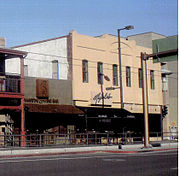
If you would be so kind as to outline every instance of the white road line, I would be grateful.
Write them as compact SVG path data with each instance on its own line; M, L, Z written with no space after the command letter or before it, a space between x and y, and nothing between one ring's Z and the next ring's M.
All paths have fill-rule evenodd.
M102 159L103 161L116 162L122 162L123 160L123 162L127 160L123 159Z
M176 168L169 168L172 170L178 170L177 166Z

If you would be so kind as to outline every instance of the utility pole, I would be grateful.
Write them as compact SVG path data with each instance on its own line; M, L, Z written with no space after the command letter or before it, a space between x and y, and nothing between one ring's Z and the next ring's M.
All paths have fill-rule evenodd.
M143 84L142 89L143 101L143 105L144 121L144 146L145 148L149 147L149 126L148 109L148 92L147 75L147 64L146 62L148 58L146 54L147 53L141 53L141 60L142 72Z
M142 71L143 85L142 89L143 101L143 105L144 121L144 148L149 147L149 128L148 107L148 91L147 74L147 65L146 61L151 57L157 57L159 58L176 54L178 53L178 49L172 49L174 50L163 51L151 54L148 54L141 52L141 61Z

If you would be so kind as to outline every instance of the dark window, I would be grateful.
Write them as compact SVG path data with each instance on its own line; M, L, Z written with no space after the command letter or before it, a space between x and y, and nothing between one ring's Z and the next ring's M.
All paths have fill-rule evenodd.
M52 79L58 79L59 75L58 70L59 72L58 65L58 60L53 60L52 63Z
M84 83L88 83L88 61L87 60L83 60L82 63L82 67L83 77L83 81Z
M155 89L155 83L154 74L154 70L150 70L150 79L151 83L150 81L151 85L151 89Z
M131 87L131 71L130 67L126 67L126 85L127 87Z
M113 66L113 84L114 86L118 86L118 67L115 63Z
M103 84L103 63L99 62L98 63L98 69L97 67L98 71L97 69L98 73L98 84Z
M138 71L139 79L139 88L142 88L143 80L142 75L143 77L142 73L142 69L140 67Z

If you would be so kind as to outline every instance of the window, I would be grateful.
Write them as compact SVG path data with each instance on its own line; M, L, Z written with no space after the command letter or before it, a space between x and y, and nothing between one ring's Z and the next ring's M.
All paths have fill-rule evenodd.
M103 63L99 62L98 63L98 71L97 69L98 73L98 84L103 84Z
M28 75L28 65L24 65L24 76L27 77Z
M114 86L118 86L118 67L115 63L113 66L113 84Z
M52 79L58 79L59 74L58 76L59 73L58 72L58 60L53 60L52 63Z
M168 89L168 80L164 75L162 78L162 89L163 91L167 91Z
M88 83L88 61L87 60L83 60L82 63L82 67L83 79L83 83Z
M130 67L126 67L126 85L127 87L131 87L131 71Z
M142 69L140 67L138 71L139 79L139 88L142 88L143 80L142 75L143 77L142 73Z
M151 85L151 89L155 89L155 85L154 74L154 70L150 70L150 79L151 83L150 81Z

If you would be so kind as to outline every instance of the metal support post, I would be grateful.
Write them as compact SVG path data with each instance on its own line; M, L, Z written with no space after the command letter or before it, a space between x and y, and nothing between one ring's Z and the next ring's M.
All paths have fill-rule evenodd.
M21 147L25 147L25 125L24 127L25 123L25 118L24 103L24 99L25 98L21 98ZM24 97L24 58L20 58L21 64L21 93L23 96Z
M141 57L142 73L143 83L142 90L143 100L143 104L144 120L144 146L145 148L149 147L149 123L148 119L149 121L148 114L148 91L147 76L147 70L146 59L147 61L146 53L141 53Z

